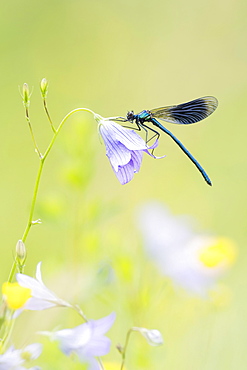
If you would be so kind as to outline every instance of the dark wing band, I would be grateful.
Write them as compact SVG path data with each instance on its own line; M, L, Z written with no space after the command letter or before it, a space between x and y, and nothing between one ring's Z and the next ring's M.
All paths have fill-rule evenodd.
M154 109L150 110L151 115L156 118L172 123L179 124L190 124L195 123L204 119L214 112L218 105L218 102L216 98L212 96L207 96L205 97L199 98L192 101L176 105L159 108Z

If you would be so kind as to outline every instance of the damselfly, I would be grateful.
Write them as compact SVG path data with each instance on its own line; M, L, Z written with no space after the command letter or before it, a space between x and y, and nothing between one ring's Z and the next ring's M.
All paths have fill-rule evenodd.
M157 136L159 139L160 133L147 125L150 122L171 137L194 164L201 173L206 182L210 185L212 185L210 178L202 167L198 162L179 140L166 128L156 119L159 119L170 123L181 124L186 124L184 125L195 123L204 119L214 112L218 105L218 102L216 98L211 96L207 96L177 105L168 106L149 110L144 110L136 115L132 110L127 113L126 118L120 117L116 120L124 122L128 121L137 125L137 130L144 129L147 134L147 129L155 133L149 141Z

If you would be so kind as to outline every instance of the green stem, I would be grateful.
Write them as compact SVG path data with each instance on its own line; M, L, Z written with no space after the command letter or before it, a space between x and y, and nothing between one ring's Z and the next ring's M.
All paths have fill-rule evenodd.
M82 310L81 309L78 305L71 305L71 308L75 310L84 320L86 322L88 322L89 321Z
M46 100L44 97L43 102L44 108L49 121L51 125L51 127L54 133L56 133L56 130L51 119L50 115L48 111Z
M1 353L4 353L6 345L13 331L15 320L14 318L13 320L13 311L11 315L12 316L8 320L7 328L5 329L5 333L3 337L0 341L1 343Z
M97 359L101 368L101 370L105 370L103 363L100 357L97 357Z
M120 370L123 370L125 361L126 354L127 348L129 342L130 334L131 334L133 330L132 328L127 332L125 344L122 352L122 362Z
M45 159L49 153L59 133L67 119L72 115L77 112L81 111L85 111L90 113L94 115L96 114L91 110L86 108L77 108L68 113L63 119L59 125L48 147L43 156L43 160L45 160Z
M30 229L32 225L33 215L36 201L37 197L40 180L44 164L44 159L43 157L40 161L40 163L36 179L33 196L31 205L29 217L27 225L22 237L22 241L25 243L27 237Z
M95 117L95 113L91 110L86 108L77 108L68 113L63 119L56 130L55 131L54 135L43 156L41 154L38 150L36 144L35 147L38 152L40 160L40 163L36 179L31 205L28 221L24 232L22 237L22 241L25 242L29 233L30 229L33 224L33 218L34 210L36 202L40 180L44 164L45 161L50 151L51 150L58 135L67 119L72 115L77 112L83 111L88 112L94 115ZM13 278L16 268L16 259L13 264L9 275L8 282L11 282ZM27 111L26 117L28 121L28 123L30 123ZM29 125L32 135L32 130L30 124ZM35 144L35 141L33 135L32 136Z
M27 107L26 109L26 120L27 120L31 135L35 149L36 153L38 154L39 158L42 158L42 155L38 148L34 135L31 123L29 116L29 112Z

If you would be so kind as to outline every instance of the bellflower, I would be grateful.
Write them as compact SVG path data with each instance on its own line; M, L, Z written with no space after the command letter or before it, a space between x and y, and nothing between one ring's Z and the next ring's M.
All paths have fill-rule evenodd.
M111 343L109 338L105 337L104 335L110 328L112 326L115 319L115 313L111 313L110 315L101 319L97 320L91 320L86 323L80 325L71 329L65 329L54 332L41 332L41 334L48 335L51 340L56 340L60 342L60 348L63 353L68 356L74 353L78 355L80 362L89 364L89 370L100 370L100 367L95 357L105 355L109 352Z
M26 362L37 359L40 355L42 350L42 346L38 343L34 343L34 344L29 345L22 349L15 349L13 346L9 348L6 352L0 355L0 370L25 370L26 368L22 366ZM29 368L29 370L38 370L41 368L35 367L31 367L33 368Z
M20 308L20 310L42 310L50 308L57 306L67 307L71 307L71 305L63 300L59 298L49 289L45 286L42 279L41 270L41 262L37 264L36 273L36 278L31 277L27 275L18 273L16 274L16 278L19 286L29 291L29 295L25 293L26 299L25 303L24 301L21 306L15 308Z
M94 115L99 127L99 132L104 142L106 149L106 154L110 162L114 172L122 185L131 181L135 173L139 172L141 165L144 152L155 158L163 158L154 156L149 150L158 147L158 141L157 139L153 146L148 147L145 141L134 131L124 127L109 119L105 119L98 115Z
M144 239L144 245L148 254L156 263L162 273L173 281L178 286L182 287L190 293L197 294L203 297L208 297L217 287L217 281L229 268L234 263L236 255L236 248L234 243L229 239L222 237L218 237L200 234L194 232L191 224L185 218L177 216L172 216L167 209L158 203L152 203L143 207L140 212L139 221L140 226Z

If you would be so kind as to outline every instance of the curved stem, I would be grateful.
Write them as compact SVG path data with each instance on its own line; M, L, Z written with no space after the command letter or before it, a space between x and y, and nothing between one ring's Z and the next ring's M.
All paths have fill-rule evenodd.
M86 108L77 108L68 113L63 119L59 125L52 139L43 156L43 160L45 160L51 149L59 133L67 119L72 115L77 112L81 111L85 111L90 113L94 115L96 114L91 110Z
M68 113L63 119L56 130L55 131L54 135L43 156L39 156L40 159L40 163L38 171L36 178L33 195L31 205L28 221L22 237L22 241L25 242L25 239L26 240L31 227L34 224L33 219L34 210L36 202L38 191L39 186L44 163L49 153L53 146L56 139L64 124L69 117L75 113L81 111L89 112L95 116L95 114L92 110L85 108L77 108ZM16 268L16 259L13 264L9 275L8 282L11 282L13 278Z

